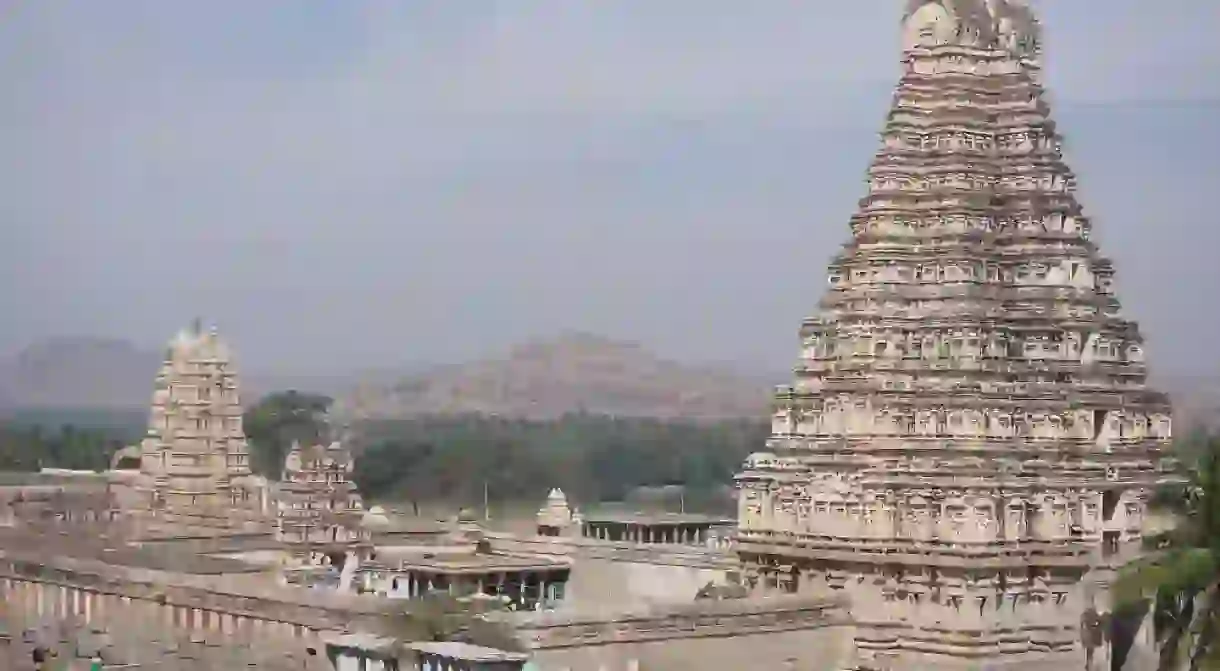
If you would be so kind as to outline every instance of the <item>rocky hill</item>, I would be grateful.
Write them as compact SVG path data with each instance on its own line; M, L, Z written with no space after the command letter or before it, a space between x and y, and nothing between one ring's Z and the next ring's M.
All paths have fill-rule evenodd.
M434 414L490 414L526 418L549 418L572 412L648 417L758 417L765 414L773 381L762 375L755 379L715 368L683 365L656 357L638 345L582 334L571 334L553 340L528 343L508 351L503 358L405 371L356 371L346 375L267 374L242 367L244 400L249 403L270 390L297 388L336 396L336 414L364 417L395 418ZM83 337L46 339L35 343L8 360L0 360L0 408L51 409L145 409L162 355L121 340Z
M585 334L569 334L553 339L530 342L513 348L500 357L465 364L394 371L355 371L340 376L258 372L242 365L244 400L251 403L267 391L294 388L335 395L337 412L358 417L396 418L435 414L495 414L503 416L542 419L580 411L624 416L713 418L766 416L772 385L789 380L785 373L740 374L721 367L687 365L660 358L638 345ZM38 341L13 357L0 360L0 408L146 410L162 353L121 340L90 337L65 337ZM1185 435L1192 429L1220 430L1220 376L1216 375L1157 375L1152 384L1170 393L1175 407L1175 433Z
M1174 412L1174 436L1186 436L1195 431L1203 431L1212 432L1220 430L1220 374L1212 376L1193 375L1165 376L1154 379L1152 383L1170 394Z
M129 409L146 406L151 398L152 386L161 358L157 352L142 350L127 341L92 337L64 337L38 341L8 360L0 361L0 407Z
M12 357L0 360L0 409L48 409L145 410L150 402L155 378L164 353L142 348L123 340L88 337L62 337L37 341ZM331 394L350 387L364 379L385 379L388 375L401 376L387 371L359 372L343 375L299 374L249 370L242 364L243 401L250 404L266 392L283 389L299 389Z
M535 419L553 418L568 413L583 412L624 416L669 418L676 417L702 418L765 417L774 380L754 379L715 368L685 365L659 358L638 345L585 334L569 334L553 340L531 342L513 348L500 358L444 367L388 385L365 385L342 397L335 411L365 418L398 418L434 414L458 414L473 413Z

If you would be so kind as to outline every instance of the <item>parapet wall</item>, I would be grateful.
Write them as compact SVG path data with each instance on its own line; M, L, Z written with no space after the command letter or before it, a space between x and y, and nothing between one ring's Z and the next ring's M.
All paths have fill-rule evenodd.
M732 570L738 565L734 554L726 549L676 545L644 545L635 543L584 538L550 537L522 537L504 533L487 534L495 548L513 552L540 554L559 554L619 561L671 565L726 570Z
M542 537L517 537L501 533L490 537L496 550L526 554L564 556L576 560L560 609L611 608L628 608L641 605L672 604L687 604L693 601L698 591L709 583L723 583L730 571L735 571L738 565L734 557L724 550L676 545L649 545L584 538Z
M522 613L497 616L511 623L533 650L535 663L544 671L555 669L623 671L636 668L662 668L672 671L782 669L787 664L812 671L837 671L847 666L852 656L850 615L840 599L791 596L752 600L711 600L612 612L582 612Z
M117 621L145 626L266 638L313 638L326 631L342 631L354 626L379 631L386 606L385 602L367 597L285 589L255 584L269 577L196 576L128 567L66 557L37 558L13 556L12 552L0 552L0 596L11 612L27 620L74 618L91 625Z

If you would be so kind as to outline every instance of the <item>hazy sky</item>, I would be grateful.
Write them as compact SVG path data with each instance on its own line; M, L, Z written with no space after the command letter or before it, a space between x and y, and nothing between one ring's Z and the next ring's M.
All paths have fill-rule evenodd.
M900 0L641 0L319 1L11 0L0 3L0 312L0 354L47 335L102 334L156 347L198 313L221 324L246 366L324 369L460 359L492 353L523 339L576 329L641 341L664 355L777 368L794 361L798 321L813 310L825 285L825 263L843 241L898 73ZM1118 263L1120 295L1149 335L1155 365L1164 370L1220 370L1217 335L1220 158L1220 3L1202 0L1044 0L1051 99L1103 247Z

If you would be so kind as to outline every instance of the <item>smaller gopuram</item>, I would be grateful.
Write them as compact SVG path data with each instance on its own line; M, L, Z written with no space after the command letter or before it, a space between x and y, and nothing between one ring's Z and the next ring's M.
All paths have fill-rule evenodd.
M277 490L277 516L276 539L284 545L290 564L298 566L340 566L349 555L364 561L372 552L371 534L362 523L365 513L361 497L350 477L354 462L339 441L326 444L317 444L304 448L298 443L294 443L286 459L281 481Z
M536 515L537 522L536 526L538 535L554 537L558 536L577 535L583 521L579 512L569 506L566 496L560 488L553 488L549 494L546 502Z
M159 521L183 529L231 530L256 526L262 516L259 509L262 493L250 472L247 443L243 428L238 378L229 348L214 328L204 331L198 319L191 328L180 332L170 343L155 383L147 432L139 448L139 474L129 480L137 513L147 513Z

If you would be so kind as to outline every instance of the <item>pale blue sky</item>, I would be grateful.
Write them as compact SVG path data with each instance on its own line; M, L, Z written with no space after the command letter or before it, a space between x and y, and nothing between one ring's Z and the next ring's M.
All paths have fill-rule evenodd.
M0 12L0 222L1 354L46 335L98 334L155 346L198 313L220 322L247 367L337 368L463 359L495 352L523 339L575 328L635 340L676 358L781 368L795 359L798 321L813 310L825 285L825 263L848 235L848 224L898 70L899 0L812 2L808 0L627 0L578 3L531 0L300 1L12 0ZM1167 371L1220 370L1220 356L1209 354L1220 320L1214 313L1220 221L1213 202L1220 180L1220 4L1198 0L1043 0L1048 76L1054 108L1103 247L1118 262L1120 295L1149 335L1155 365Z

